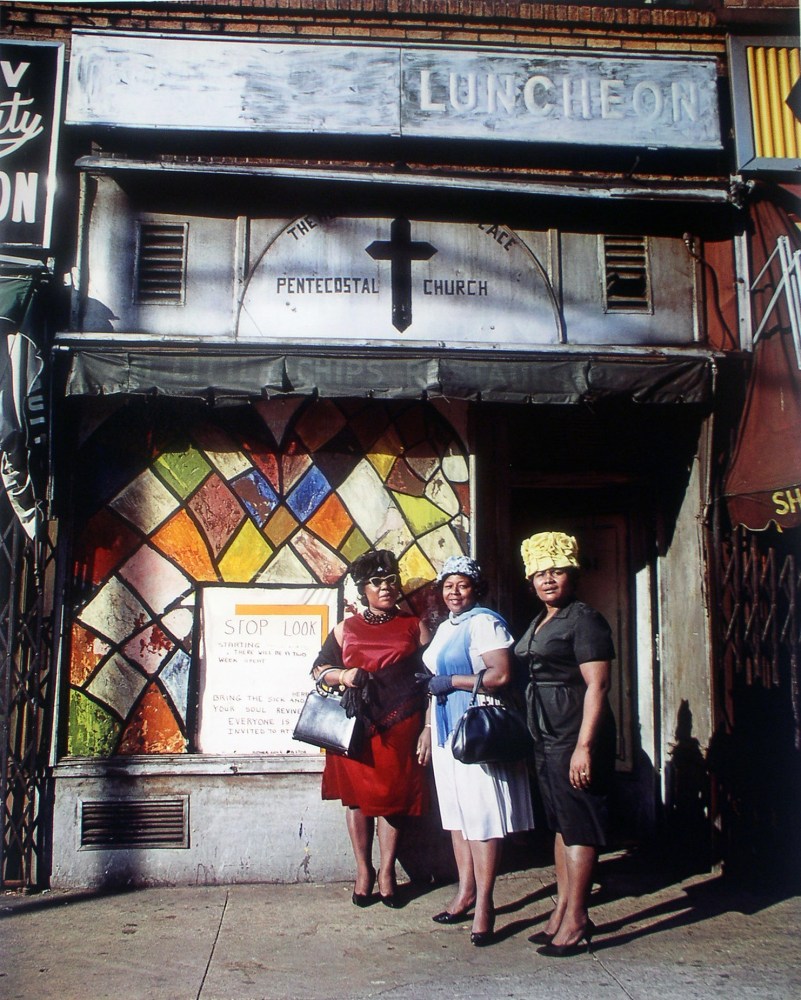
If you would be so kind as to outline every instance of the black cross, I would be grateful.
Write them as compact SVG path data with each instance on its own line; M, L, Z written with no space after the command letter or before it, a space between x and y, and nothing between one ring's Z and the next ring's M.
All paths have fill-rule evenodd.
M409 221L405 219L395 219L391 225L391 239L387 241L375 241L366 248L366 252L375 260L391 260L392 316L392 324L401 333L410 326L412 321L411 260L428 260L438 251L429 242L412 242L410 238L411 230Z

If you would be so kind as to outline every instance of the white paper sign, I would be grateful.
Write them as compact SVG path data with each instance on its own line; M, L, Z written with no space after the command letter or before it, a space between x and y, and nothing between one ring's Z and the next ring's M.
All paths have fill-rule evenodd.
M328 633L336 623L340 601L337 587L262 587L210 586L202 588L198 751L209 754L319 754L317 749L291 739L294 726L312 684L309 670Z

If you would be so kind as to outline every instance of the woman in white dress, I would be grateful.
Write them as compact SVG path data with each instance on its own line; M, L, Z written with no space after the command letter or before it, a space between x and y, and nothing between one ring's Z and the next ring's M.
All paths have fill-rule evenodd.
M504 836L534 827L528 771L524 762L509 764L464 764L452 757L451 744L453 728L469 704L476 674L484 669L481 691L495 694L511 683L513 675L512 637L503 619L495 612L477 604L486 587L479 566L466 556L449 557L437 578L448 613L422 657L433 676L424 675L432 702L430 715L432 728L431 755L443 829L450 830L459 878L457 893L446 909L432 918L438 923L449 924L464 920L474 907L471 942L479 947L493 941L495 916L493 894L501 857Z

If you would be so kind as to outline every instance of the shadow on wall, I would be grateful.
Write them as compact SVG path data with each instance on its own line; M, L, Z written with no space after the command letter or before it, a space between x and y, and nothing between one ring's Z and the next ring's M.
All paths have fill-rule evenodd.
M114 322L120 318L101 301L93 298L87 298L83 306L82 322L81 326L82 330L97 333L111 333L115 331Z
M710 818L709 781L707 766L699 741L693 736L693 719L688 700L682 700L677 715L675 739L665 771L665 823L666 847L670 857L689 871L708 871L712 863Z

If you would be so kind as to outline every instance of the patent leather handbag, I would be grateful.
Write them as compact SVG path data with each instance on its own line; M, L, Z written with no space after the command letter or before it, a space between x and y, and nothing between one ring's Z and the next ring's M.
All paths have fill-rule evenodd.
M478 693L484 673L482 670L476 677L469 706L456 724L451 743L453 756L463 763L511 763L524 759L532 753L533 743L525 718L511 706L500 703L478 704Z
M326 669L316 680L315 689L309 693L295 725L292 738L342 756L356 757L361 749L363 733L363 723L355 716L349 718L339 696L333 689L323 685L324 676L331 671Z

